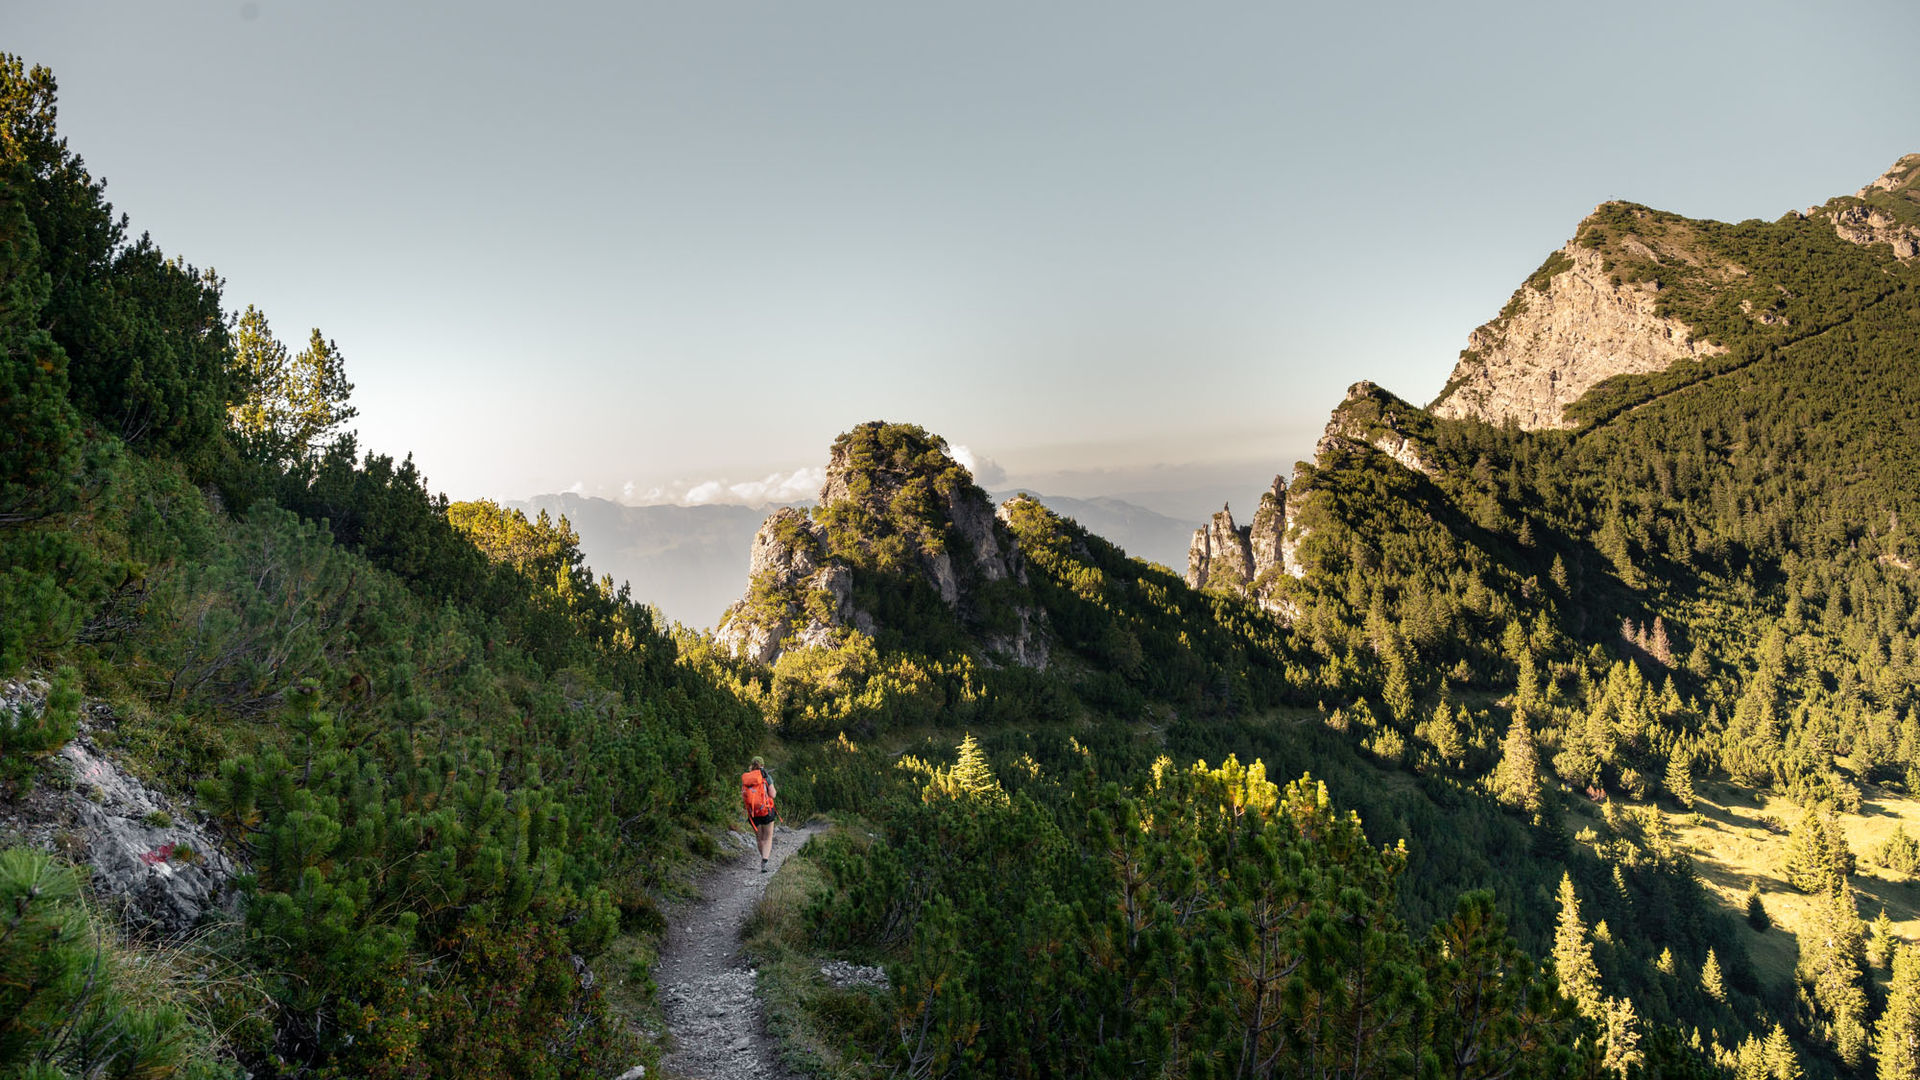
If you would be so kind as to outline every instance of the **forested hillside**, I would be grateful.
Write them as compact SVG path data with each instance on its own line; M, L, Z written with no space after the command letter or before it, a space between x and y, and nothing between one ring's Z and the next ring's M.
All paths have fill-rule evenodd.
M262 312L232 309L218 279L136 235L56 129L53 77L7 57L0 75L0 473L0 676L10 680L0 727L0 798L15 823L71 794L100 798L56 753L77 734L145 780L200 808L243 873L233 921L217 912L188 939L127 946L59 858L16 848L0 855L0 1073L9 1076L604 1076L651 1057L590 975L626 931L658 929L654 895L732 800L717 778L759 740L755 715L676 660L676 646L625 591L591 578L565 525L433 496L411 463L360 449L341 427L352 413L341 350L316 330L300 352L279 343ZM170 841L142 856L155 886L214 855ZM101 838L61 817L46 822L56 854L84 858ZM155 812L142 824L163 838L193 823Z
M1491 903L1526 949L1551 961L1580 1021L1561 1029L1504 1012L1481 1032L1531 1032L1591 1067L1743 1076L1914 1076L1916 863L1907 829L1914 753L1915 549L1905 529L1920 483L1909 465L1920 430L1920 269L1898 244L1845 233L1854 197L1771 223L1691 221L1625 204L1606 204L1581 225L1574 244L1709 346L1663 370L1605 380L1569 408L1565 431L1439 417L1368 384L1356 386L1287 493L1286 564L1257 581L1202 595L1020 499L1000 509L1027 568L1015 603L1043 609L1052 662L1036 672L966 645L967 612L924 589L912 619L823 620L808 648L782 652L771 671L712 658L789 738L788 776L813 801L887 823L873 841L840 841L819 856L824 903L775 944L899 961L896 999L854 1025L849 1058L961 1073L1046 1075L1116 1053L1146 1072L1300 1075L1501 1075L1494 1045L1447 1060L1430 1012L1453 993L1429 965L1422 980L1385 959L1396 947L1413 967L1422 935L1456 936L1473 905ZM1147 808L1196 757L1227 764L1206 783L1238 784L1242 760L1283 778L1309 772L1388 849L1392 907L1367 915L1301 896L1294 908L1228 888L1250 876L1218 862L1237 842L1205 821ZM1339 986L1351 1041L1337 1065L1313 1032L1316 993ZM1124 1022L1045 1039L1039 1017L1096 1017L1153 1014L1149 1043L1129 1044ZM1326 918L1383 944L1365 960L1304 945ZM847 436L920 446L931 483L948 467L924 433L871 424ZM1551 258L1501 317L1543 301L1574 260ZM1255 796L1211 795L1243 829L1272 827ZM821 686L866 705L829 716L793 708ZM836 540L820 565L872 573L871 557ZM959 536L922 527L922 572ZM1217 942L1200 930L1203 914L1252 923ZM1199 847L1134 849L1167 826ZM1313 873L1373 873L1352 853ZM831 1016L854 1007L822 989L812 1007ZM1287 807L1317 797L1252 785ZM1903 199L1911 170L1871 191ZM1286 838L1318 835L1295 814Z

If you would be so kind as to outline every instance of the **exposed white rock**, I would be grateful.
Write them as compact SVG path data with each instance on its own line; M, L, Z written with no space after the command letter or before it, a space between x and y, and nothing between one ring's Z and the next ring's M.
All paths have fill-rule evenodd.
M186 808L127 773L95 741L92 735L115 721L104 705L85 705L77 735L45 768L52 778L12 805L0 805L0 836L60 854L91 871L92 892L130 926L171 937L185 934L210 919L237 914L238 899L233 883L241 868L222 851L218 838L196 821ZM0 709L44 708L46 684L18 680L0 687Z
M1890 245L1894 255L1903 261L1920 258L1920 229L1899 220L1879 207L1856 203L1833 209L1819 207L1809 208L1808 216L1824 215L1831 221L1838 235L1852 243L1863 245L1886 243ZM1888 194L1902 196L1920 205L1916 192L1920 187L1920 152L1903 156L1883 174L1857 192L1854 199L1865 200L1875 195Z
M1229 505L1213 515L1208 525L1196 530L1189 552L1189 563L1186 579L1189 586L1197 589L1206 588L1244 589L1254 577L1249 528L1236 526Z
M1569 427L1563 410L1600 382L1612 376L1660 371L1679 362L1724 353L1724 347L1696 338L1684 323L1656 314L1656 283L1615 284L1598 252L1570 241L1561 251L1569 262L1548 280L1545 291L1523 284L1515 299L1515 311L1474 330L1442 396L1429 407L1434 415L1447 418L1476 418L1498 424L1510 418L1525 430Z

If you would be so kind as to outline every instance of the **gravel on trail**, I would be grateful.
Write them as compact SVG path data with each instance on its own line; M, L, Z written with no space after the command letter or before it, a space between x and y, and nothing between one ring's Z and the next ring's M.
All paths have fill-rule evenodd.
M674 1048L662 1062L666 1075L684 1080L737 1080L741 1077L786 1078L766 1030L760 1001L755 994L756 973L740 952L740 932L784 859L825 827L810 825L799 829L776 826L773 854L766 873L761 872L757 849L750 834L728 833L722 842L735 853L701 880L700 898L677 905L667 913L668 932L654 970Z

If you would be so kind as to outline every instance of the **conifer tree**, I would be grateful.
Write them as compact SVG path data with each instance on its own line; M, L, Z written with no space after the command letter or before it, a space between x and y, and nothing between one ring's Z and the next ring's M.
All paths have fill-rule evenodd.
M1871 926L1871 934L1867 951L1868 965L1873 968L1890 969L1896 944L1891 920L1883 906Z
M1503 743L1503 753L1493 778L1494 794L1503 804L1529 814L1537 813L1541 807L1540 781L1537 750L1523 710L1516 709Z
M1864 927L1857 914L1853 890L1843 880L1817 901L1810 924L1801 934L1801 952L1796 967L1796 979L1806 989L1820 1019L1817 1028L1842 1059L1855 1066L1863 1059L1867 1040L1865 1027L1866 997L1861 985L1865 972Z
M1605 1022L1604 1010L1598 983L1598 973L1595 966L1585 924L1581 919L1579 902L1569 873L1564 873L1558 892L1559 911L1552 954L1563 993L1573 1001L1582 1014L1601 1023Z
M274 336L265 315L251 305L239 318L233 335L229 374L240 395L228 409L229 427L256 443L262 453L285 460L298 459L324 447L341 426L358 413L348 402L354 386L345 378L344 361L336 345L315 328L306 348L295 356Z
M1608 997L1604 1003L1602 1021L1605 1052L1602 1065L1608 1070L1621 1075L1627 1074L1629 1069L1642 1063L1644 1059L1640 1049L1640 1027L1637 1011L1632 1001L1624 997Z
M1880 1080L1920 1080L1920 954L1911 947L1902 945L1895 948L1892 963L1893 972L1884 1011L1875 1026L1875 1052Z
M1649 654L1664 667L1671 667L1673 663L1671 644L1664 621L1660 616L1656 616L1648 633L1645 646Z
M1680 745L1676 744L1670 756L1665 776L1665 784L1669 792L1680 805L1689 810L1694 806L1695 796L1692 781L1692 758Z
M1456 765L1464 760L1467 747L1462 727L1456 720L1453 707L1444 699L1436 706L1428 727L1428 737L1442 760L1451 765Z
M1701 968L1701 987L1708 997L1717 1002L1725 1004L1728 999L1721 967L1714 949L1709 947L1706 959Z
M1803 1075L1797 1053L1781 1025L1776 1022L1765 1039L1762 1049L1762 1057L1769 1080L1802 1080Z
M1852 867L1852 855L1846 850L1844 837L1840 835L1837 824L1817 809L1809 809L1790 835L1784 871L1790 883L1803 892L1815 894L1823 893L1844 882Z
M0 161L0 430L8 433L0 443L0 527L34 520L65 507L75 492L81 463L81 418L68 397L68 357L39 322L51 288L47 275L39 269L40 250L21 198L24 188L21 178L4 175L18 166Z

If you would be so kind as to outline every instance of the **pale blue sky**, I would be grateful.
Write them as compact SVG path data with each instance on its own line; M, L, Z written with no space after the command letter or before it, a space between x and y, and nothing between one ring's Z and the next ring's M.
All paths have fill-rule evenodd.
M52 67L61 82L61 127L140 230L227 279L229 305L259 304L289 341L318 324L348 357L364 444L415 458L449 495L511 498L572 487L613 497L752 482L821 464L833 434L867 418L915 421L999 464L1006 481L1071 495L1137 495L1157 508L1187 515L1229 493L1249 507L1264 480L1305 454L1346 384L1364 376L1421 403L1439 390L1463 341L1597 202L1617 196L1701 217L1770 217L1857 188L1920 143L1920 79L1904 51L1920 37L1920 4L1900 2L1256 4L502 3L317 0L0 0L0 47Z

